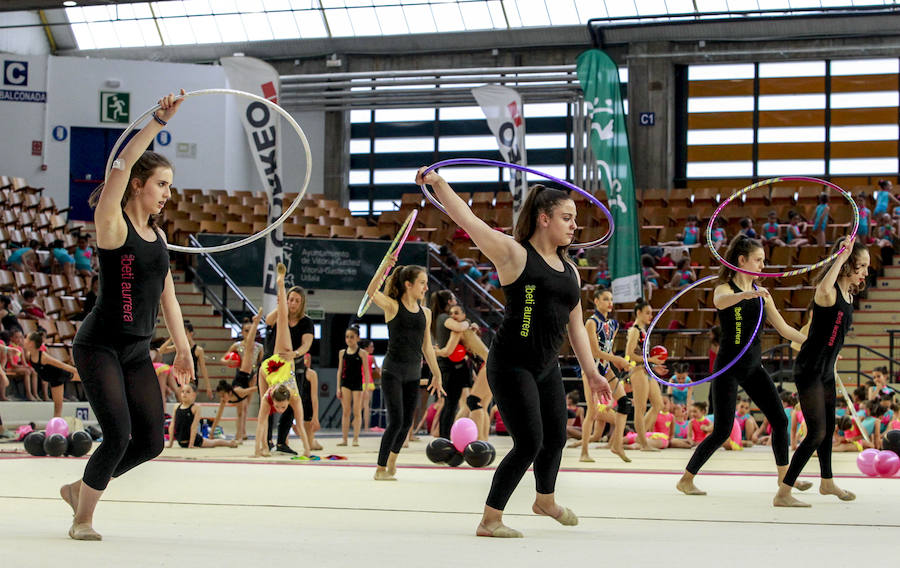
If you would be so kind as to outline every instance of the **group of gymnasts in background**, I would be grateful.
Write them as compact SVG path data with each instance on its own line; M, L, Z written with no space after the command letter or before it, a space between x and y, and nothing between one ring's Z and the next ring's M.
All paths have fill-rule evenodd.
M646 434L662 409L661 388L644 373L641 348L651 316L650 305L637 303L635 324L628 331L625 359L609 351L616 326L608 320L610 298L601 295L598 311L584 327L580 278L567 253L577 228L575 202L564 191L537 185L524 201L512 236L498 232L481 220L438 174L421 169L416 174L416 183L430 185L454 222L465 231L496 268L506 299L504 318L479 373L466 405L475 412L485 409L487 397L494 399L514 445L496 467L476 535L486 537L521 537L523 533L504 524L503 514L510 497L529 468L533 467L536 490L532 511L568 527L579 523L576 513L556 501L556 482L567 435L568 413L558 357L566 333L583 373L588 410L600 403L614 408L614 440L621 439L628 399L624 395L624 381L632 383L638 447L650 448ZM195 376L190 346L175 293L164 234L155 223L170 196L173 168L164 157L145 150L164 126L174 118L183 99L170 94L159 101L160 108L122 150L106 180L93 197L101 279L99 299L74 338L74 361L104 436L78 480L60 487L60 494L75 513L68 535L75 540L101 540L93 525L94 510L110 480L159 455L163 448L164 403L149 348L160 306L176 353L170 370L179 385L193 383ZM835 243L845 251L818 275L811 320L802 332L787 326L766 290L754 285L754 278L722 267L714 296L723 332L714 368L719 369L736 356L749 336L736 334L737 310L747 322L759 315L761 297L766 318L782 336L801 344L794 375L808 431L790 461L787 419L774 384L761 365L759 337L736 365L712 383L714 425L697 447L676 488L689 495L705 494L693 482L702 465L730 436L740 386L772 424L772 446L779 475L775 506L807 506L792 496L792 489L805 490L812 485L797 476L815 451L821 468L820 492L851 501L855 495L834 485L831 470L831 434L835 424L835 362L851 322L853 296L864 286L869 262L868 250L852 238ZM390 338L382 370L382 389L389 415L373 476L380 481L396 481L398 458L413 421L423 356L432 373L427 390L442 397L456 391L452 351L437 353L431 335L459 334L455 341L467 343L466 326L448 314L442 327L431 321L442 316L423 306L429 282L424 267L390 265L392 271L382 291L378 273L366 292L384 312ZM278 308L266 320L275 328L259 371L260 419L257 423L256 452L266 456L268 416L281 411L281 421L316 421L294 371L312 343L312 326L292 321L292 300L284 285L285 266L277 266ZM759 242L743 235L730 243L725 258L745 270L762 271L765 251ZM261 314L245 333L241 372L250 374L253 334ZM313 448L306 427L298 429L306 454ZM252 383L233 391L234 400L249 393ZM614 444L611 451L624 457L623 447Z

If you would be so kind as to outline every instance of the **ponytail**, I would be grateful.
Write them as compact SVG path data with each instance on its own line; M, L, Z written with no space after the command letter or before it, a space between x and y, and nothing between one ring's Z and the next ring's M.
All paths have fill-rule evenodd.
M423 267L415 265L402 266L397 264L394 268L385 285L385 294L389 297L399 302L406 289L404 284L408 282L413 283L421 272L426 272Z

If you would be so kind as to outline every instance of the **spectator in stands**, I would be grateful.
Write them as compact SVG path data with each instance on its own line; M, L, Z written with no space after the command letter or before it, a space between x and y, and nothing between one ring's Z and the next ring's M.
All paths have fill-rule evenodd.
M17 301L16 296L18 293L17 288L12 284L6 284L1 286L0 287L0 294L8 296L10 300L9 311L14 314L20 312L22 308L21 304Z
M781 230L776 211L770 211L768 214L768 222L763 225L762 241L764 245L771 246L785 246L785 242L780 238Z
M2 329L8 332L11 332L16 329L20 330L22 329L17 318L12 311L12 300L10 296L4 295L0 295L0 325L2 325Z
M686 224L681 234L677 235L676 239L682 242L686 246L695 245L699 243L699 235L700 231L698 226L699 220L696 215L689 215L686 221Z
M78 237L76 246L74 252L75 264L75 268L81 276L86 278L94 275L94 258L93 250L89 245L89 235L82 234Z
M96 303L99 291L99 275L96 274L92 276L90 288L84 299L82 310L79 314L73 315L68 319L75 321L81 321L92 311L94 306Z
M611 283L612 283L606 260L602 259L598 261L598 270L596 275L595 284L603 287L609 289L611 288Z
M867 206L867 196L864 192L857 195L856 198L857 207L859 212L859 224L857 234L863 243L869 244L873 241L870 237L870 230L872 218L872 212Z
M696 276L690 264L690 257L684 257L676 264L676 269L667 287L680 290L691 284L696 280Z
M891 194L892 188L892 182L889 180L878 180L879 191L875 192L876 205L873 214L876 218L883 214L888 213L888 208L891 201L900 206L900 199Z
M826 246L825 230L828 224L830 211L828 193L822 192L818 198L818 204L815 211L814 221L812 231L817 245L822 246Z
M884 395L892 396L897 391L887 385L889 372L887 366L881 366L873 369L873 385L868 388L867 400L875 400Z
M494 289L498 289L502 287L501 286L498 274L495 268L492 265L491 268L485 275L483 281L485 290L489 292Z
M75 274L75 257L67 251L62 240L57 239L52 243L50 248L53 260L53 264L59 267L61 273L65 275L67 279L71 279Z
M44 334L40 332L32 332L25 341L25 358L37 375L40 380L49 384L53 405L53 417L61 417L62 413L65 384L72 378L78 375L75 368L45 353L41 349L44 344Z
M652 297L652 291L660 288L659 280L661 275L655 270L655 262L654 257L648 254L644 254L641 258L642 268L642 281L648 300Z
M31 401L38 401L38 381L36 372L29 366L25 364L24 355L24 336L20 327L12 330L0 332L0 341L6 346L5 353L6 360L5 369L7 376L10 380L23 380L25 388L26 398Z
M753 227L753 220L749 217L745 217L740 220L740 225L741 229L738 234L744 235L752 239L756 239L759 237Z
M786 243L789 246L798 248L809 243L809 240L804 236L806 232L807 226L806 222L800 214L792 210L789 213L789 224L787 228Z
M716 221L716 227L712 230L711 235L713 245L717 251L718 250L727 244L728 239L726 230L727 226L727 222L723 217L718 217Z
M18 314L18 318L23 319L44 319L47 317L44 311L36 302L36 292L31 289L26 289L22 294L23 302L22 307L22 311Z
M879 218L879 222L875 232L875 244L882 248L893 248L894 244L894 228L891 222L891 216L887 213L883 213Z
M31 239L27 245L16 248L11 254L7 262L11 270L27 272L38 272L38 260L36 255L36 251L40 246L38 240Z

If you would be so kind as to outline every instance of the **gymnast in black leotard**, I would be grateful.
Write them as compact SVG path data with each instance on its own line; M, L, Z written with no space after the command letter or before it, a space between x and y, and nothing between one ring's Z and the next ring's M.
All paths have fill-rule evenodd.
M171 372L180 383L194 379L190 347L182 322L182 313L177 301L164 234L154 223L170 196L173 168L165 157L146 150L168 120L172 119L183 100L170 94L159 101L161 108L142 130L133 137L118 157L104 183L92 196L100 266L100 291L97 303L78 331L73 343L73 359L94 412L103 432L103 440L86 465L83 478L60 488L61 495L76 513L68 536L78 540L100 540L101 536L92 529L93 511L109 480L157 456L163 449L164 407L157 377L151 361L149 343L155 329L160 302L167 327L177 349Z
M835 429L836 378L835 364L852 321L854 295L864 288L870 262L869 253L863 242L845 238L835 242L832 253L837 252L843 245L847 247L828 268L824 268L817 276L808 336L802 344L794 366L794 377L808 431L806 436L795 452L773 503L777 506L806 507L811 506L791 497L791 489L799 486L798 476L814 452L817 453L821 473L820 494L833 494L843 501L855 500L855 494L835 486L831 465L832 435Z
M495 264L507 301L506 310L498 333L491 346L487 366L487 378L503 420L514 441L513 448L497 467L481 521L476 530L477 536L520 537L521 533L502 524L502 515L509 498L528 468L533 462L537 493L533 509L536 514L549 516L565 525L577 525L575 513L555 503L555 483L566 438L566 401L558 363L559 351L566 331L592 391L607 401L611 395L609 386L594 363L583 321L580 299L580 278L565 254L577 228L575 204L564 191L533 186L520 211L513 238L494 230L472 212L468 206L439 175L433 172L423 175L424 168L418 172L416 182L430 184L452 219L469 234L477 246Z
M383 363L382 380L382 391L387 407L387 424L381 442L376 471L374 475L374 480L395 480L397 458L412 424L417 399L423 354L433 375L428 390L438 395L445 395L441 385L442 377L435 355L430 332L432 312L422 305L427 288L428 279L425 269L419 266L398 266L386 281L384 294L378 290L384 271L392 269L397 259L392 256L373 278L366 292L383 311L389 334L388 350Z

